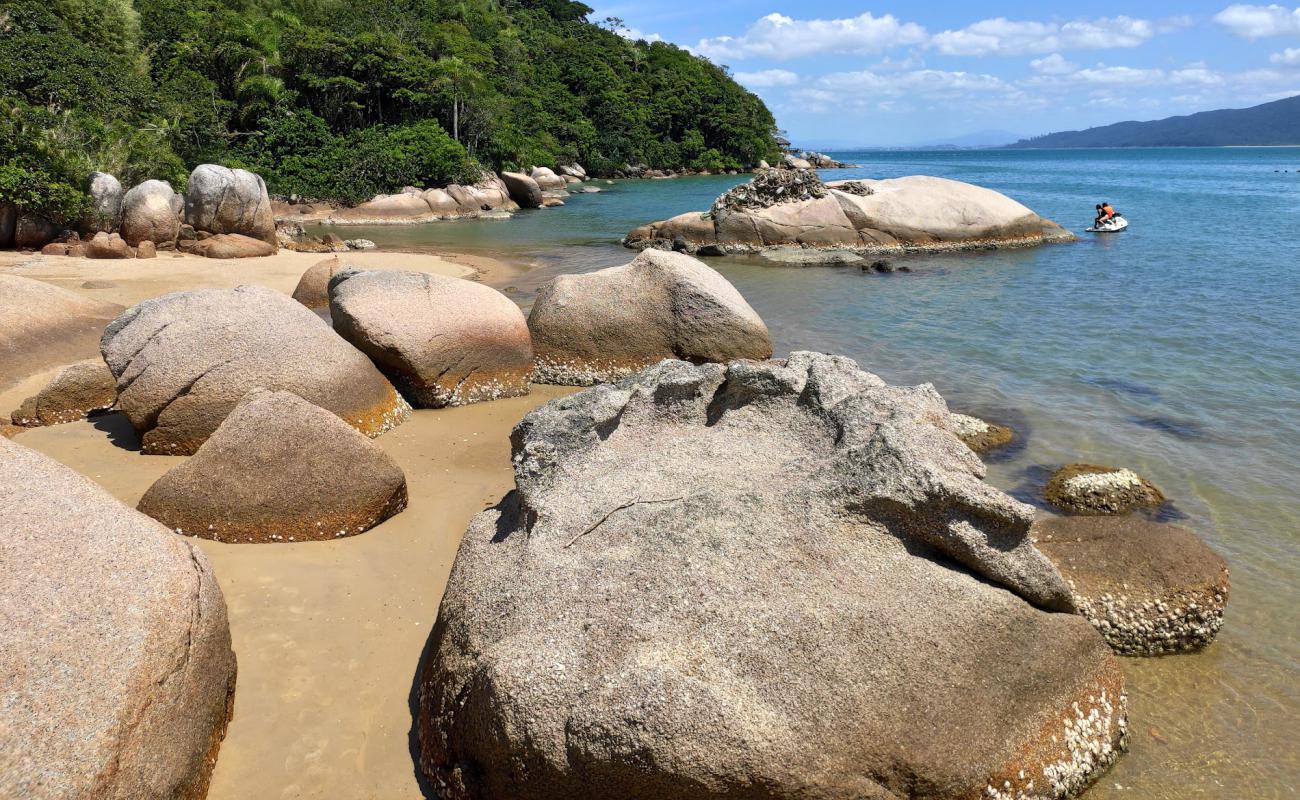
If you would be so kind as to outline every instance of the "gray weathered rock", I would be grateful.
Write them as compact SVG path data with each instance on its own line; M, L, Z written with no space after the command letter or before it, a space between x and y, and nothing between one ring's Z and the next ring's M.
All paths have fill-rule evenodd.
M117 232L121 220L125 188L115 176L102 172L95 172L90 176L88 189L93 204L83 226L90 232Z
M82 476L44 456L0 436L0 678L0 798L23 798L131 800L202 799L230 716L236 669L224 600L204 552L121 503Z
M238 234L262 241L273 246L277 245L275 220L266 186L261 176L241 169L233 169L213 164L204 164L195 168L190 176L184 200L185 221L196 229L219 234Z
M408 499L404 472L381 448L334 415L288 392L253 391L231 412L195 455L159 478L141 498L138 509L179 533L233 543L326 540L359 534L403 510Z
M139 433L146 454L193 454L251 389L285 390L332 412L368 436L377 436L406 420L410 408L363 354L336 335L321 318L282 293L259 287L243 286L233 289L209 289L167 294L132 307L107 326L101 344L102 355L118 381L119 406Z
M533 358L527 322L516 304L500 292L473 281L417 272L346 270L330 278L329 307L335 330L374 361L414 406L436 408L528 394Z
M1124 680L1113 655L1083 618L1050 611L1069 608L1069 588L1028 538L1033 510L983 483L980 460L944 428L948 409L931 387L893 388L842 358L796 352L786 363L660 364L626 380L552 402L528 415L512 436L517 492L473 521L457 555L419 684L420 765L445 798L534 800L584 797L695 800L726 798L1062 797L1075 795L1112 762L1125 740Z
M39 281L0 273L0 390L26 376L67 363L93 356L97 353L99 339L105 327L121 310L121 306L84 297L74 292Z
M152 241L156 243L175 242L180 232L180 215L184 202L166 181L148 180L127 191L123 199L120 233L130 246L136 246L142 241Z
M24 401L20 408L11 414L13 424L25 427L35 427L61 424L82 419L95 412L111 408L117 400L116 381L104 362L97 358L79 362L63 368L46 387Z
M534 179L522 173L510 172L501 172L501 179L510 195L511 199L523 208L538 208L542 206L543 200L542 189Z
M537 363L536 377L540 382L579 385L614 380L666 358L722 362L738 358L765 359L772 355L771 337L761 319L726 279L696 259L677 253L643 251L630 264L589 273L557 276L540 291L528 319Z
M1219 632L1230 591L1229 569L1225 561L1190 530L1138 518L1088 517L1055 517L1039 520L1033 527L1038 546L1068 581L1079 612L1090 621L1117 652L1127 655L1153 656L1193 651L1210 644Z

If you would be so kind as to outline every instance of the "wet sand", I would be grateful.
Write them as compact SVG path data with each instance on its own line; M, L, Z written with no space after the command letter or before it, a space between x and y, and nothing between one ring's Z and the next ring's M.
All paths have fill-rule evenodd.
M536 385L531 395L456 409L417 411L408 422L375 441L405 469L410 495L409 509L364 534L336 541L289 544L235 545L197 540L211 559L226 600L239 667L234 716L220 753L208 797L212 800L279 798L422 799L411 751L411 690L459 542L473 514L496 503L513 486L508 439L510 429L531 409L572 389ZM283 253L273 258L228 262L186 257L112 262L0 254L0 269L127 305L166 292L195 287L255 284L290 292L302 271L323 257L318 254ZM125 415L114 412L81 422L24 431L14 441L42 452L88 476L133 507L154 480L182 460L176 457L142 455ZM370 251L345 256L371 268L404 268L470 276L470 267L443 258ZM6 415L51 379L59 364L24 378L0 392L0 414ZM86 280L112 280L116 289L80 289ZM475 259L482 271L490 259Z

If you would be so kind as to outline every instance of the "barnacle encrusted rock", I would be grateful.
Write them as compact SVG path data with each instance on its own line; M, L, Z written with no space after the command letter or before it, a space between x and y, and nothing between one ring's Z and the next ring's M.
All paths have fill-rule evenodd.
M137 508L179 533L233 543L326 540L360 534L406 508L407 499L406 479L400 467L376 444L332 414L288 392L253 391L234 409L194 456L162 476L143 496Z
M62 369L45 388L26 400L11 416L13 424L25 427L35 427L60 424L83 419L93 412L105 410L113 406L117 396L115 379L102 359L97 358L76 363Z
M735 359L766 359L772 355L772 343L766 326L731 283L701 261L683 254L645 250L629 264L584 274L560 275L540 291L528 318L536 360L535 379L542 384L587 385L618 379L668 357L697 362L723 362Z
M199 548L128 507L85 478L34 451L0 437L0 798L203 799L232 708L236 669L224 599L207 558Z
M1054 562L1069 584L1079 611L1093 624L1115 651L1125 655L1153 656L1194 651L1212 642L1220 629L1230 589L1228 564L1195 534L1183 528L1134 517L1051 517L1037 521L1034 530L1039 549Z
M330 311L335 330L373 360L414 406L428 408L455 406L527 394L534 361L528 325L518 306L499 291L472 281L418 272L344 270L330 278Z
M882 180L855 180L823 184L812 170L761 170L751 183L733 189L718 199L709 213L692 212L636 228L623 241L629 247L736 253L758 252L774 248L806 248L840 250L868 254L1022 247L1075 239L1071 233L1004 195L980 186L929 176L912 176Z
M982 462L947 429L947 407L932 387L890 387L844 358L796 352L785 362L705 364L666 361L628 378L549 403L526 417L512 436L517 491L473 521L456 558L419 684L419 765L443 797L459 800L554 800L588 797L704 799L1067 797L1076 795L1115 759L1125 740L1125 701L1118 661L1090 625L1071 611L1069 588L1028 537L1033 510L982 482Z
M1109 515L1122 514L1141 507L1157 508L1166 502L1164 495L1150 482L1128 469L1086 464L1069 464L1052 474L1045 488L1045 498L1052 506L1069 513L1084 515Z
M334 413L366 435L378 436L407 419L411 409L367 357L334 333L320 317L284 294L260 287L243 286L232 289L208 289L168 294L131 307L106 328L101 343L102 354L117 380L120 407L140 435L146 454L192 454L252 388L289 391Z
M1009 444L1014 438L1011 429L968 415L953 412L950 416L951 427L958 438L976 453L983 453Z

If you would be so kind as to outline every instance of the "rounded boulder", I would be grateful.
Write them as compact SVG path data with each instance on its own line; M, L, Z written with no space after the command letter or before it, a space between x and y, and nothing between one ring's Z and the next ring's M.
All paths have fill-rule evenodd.
M219 234L238 234L262 241L273 246L277 244L275 220L266 186L261 176L241 169L233 169L213 164L203 164L195 168L190 176L184 199L185 221L196 229Z
M116 380L102 359L94 358L64 367L45 388L26 400L11 416L13 424L24 427L35 427L61 424L82 419L93 413L111 408L117 400Z
M336 274L330 279L330 311L336 331L372 359L415 406L436 408L528 394L533 359L528 325L517 305L500 292L473 281L416 272L347 270Z
M536 180L526 174L514 172L501 172L500 177L511 199L523 208L541 208L544 199L542 191Z
M209 289L175 293L152 299L130 308L108 326L101 341L101 351L119 386L119 407L135 426L146 454L193 454L251 389L286 390L332 412L363 433L375 437L406 420L411 409L367 357L343 340L318 316L284 294L260 287L243 286L232 289Z
M678 253L646 250L627 265L587 273L557 276L540 291L528 318L536 359L536 377L540 382L583 386L617 379L668 357L695 362L724 362L736 359L767 359L773 354L768 328L740 294L724 277L697 259Z
M404 472L381 448L334 415L288 392L253 391L236 407L192 457L162 476L144 495L137 509L179 533L231 543L327 540L360 534L406 508L407 492Z
M120 233L129 245L136 246L143 241L163 243L176 241L180 231L180 213L183 207L183 200L166 181L148 180L127 191L123 199Z
M82 476L44 456L0 437L0 607L0 795L7 798L203 798L232 709L236 667L224 599L205 554L198 548L125 505Z

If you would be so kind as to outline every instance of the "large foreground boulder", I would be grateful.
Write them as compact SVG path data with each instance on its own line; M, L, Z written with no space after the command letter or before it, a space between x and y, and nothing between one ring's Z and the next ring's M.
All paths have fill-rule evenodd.
M275 221L265 183L261 176L241 169L234 169L212 164L204 164L195 168L190 176L184 200L185 221L198 231L206 231L216 234L238 234L262 241L273 246L277 245Z
M95 355L98 350L98 342L107 324L121 312L121 306L83 297L71 291L39 281L0 273L0 390L28 375Z
M0 437L0 666L0 798L102 798L116 800L202 799L230 716L236 673L224 599L203 551L121 503L87 479L48 458Z
M931 387L893 388L841 358L797 352L785 363L734 362L728 366L665 362L623 381L552 402L527 416L512 436L517 492L474 520L461 543L419 682L419 765L444 797L460 800L892 798L1065 797L1077 794L1114 760L1125 739L1124 681L1114 655L1086 621L1070 612L1069 588L1028 538L1033 511L982 482L983 464L946 429L948 409Z
M331 413L309 403L290 392L254 391L232 411L194 456L162 476L143 496L137 508L179 533L233 543L326 540L362 533L406 508L407 492L404 472L383 450Z
M148 180L130 189L123 198L120 234L130 246L138 246L141 241L150 241L159 244L176 241L180 231L180 215L184 202L167 181Z
M1133 517L1052 517L1037 521L1034 530L1039 549L1052 560L1069 584L1079 612L1089 620L1116 651L1124 655L1151 656L1194 651L1212 642L1220 629L1231 586L1227 563L1195 534L1183 528Z
M764 323L729 282L702 262L681 254L647 250L629 264L585 274L558 275L541 290L528 318L537 364L536 379L543 383L589 385L622 377L668 357L697 362L724 362L736 358L765 359L772 355L771 337Z
M168 294L134 306L108 325L101 342L102 355L118 381L119 405L139 434L146 454L193 454L247 393L255 388L288 391L334 413L366 435L377 436L407 419L410 408L363 354L336 335L320 317L282 293L259 287L243 286L233 289L210 289Z
M35 427L61 424L82 419L95 412L111 408L117 400L116 381L102 359L94 358L64 367L46 387L24 401L20 408L11 414L13 424L24 427Z
M511 199L522 208L541 208L544 199L542 191L536 180L526 174L513 172L501 172L501 179L509 194Z
M330 279L330 313L336 331L372 359L414 406L430 408L459 405L527 394L533 361L528 325L517 305L500 292L470 280L415 272L347 270Z
M767 170L757 174L749 186L730 190L706 214L692 213L637 228L624 241L628 246L710 250L725 252L754 252L772 248L812 248L881 253L1029 246L1075 238L1059 226L994 190L956 181L922 175L886 180L854 180L823 184L812 170L779 171Z

